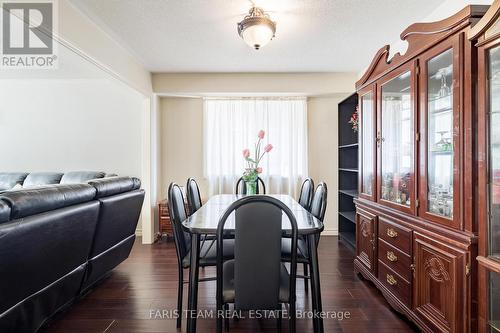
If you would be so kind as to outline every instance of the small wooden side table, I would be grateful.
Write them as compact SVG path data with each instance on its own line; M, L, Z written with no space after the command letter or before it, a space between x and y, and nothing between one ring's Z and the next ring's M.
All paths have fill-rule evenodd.
M173 228L170 216L167 199L164 199L158 203L159 219L159 228L160 238L164 238L168 241L169 239L173 239L174 235L173 232ZM187 202L184 202L186 213L189 213L189 208Z

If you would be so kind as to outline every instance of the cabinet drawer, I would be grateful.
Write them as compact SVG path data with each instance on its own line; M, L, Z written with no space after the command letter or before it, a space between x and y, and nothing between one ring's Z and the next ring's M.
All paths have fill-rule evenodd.
M411 285L404 279L394 271L388 267L379 259L378 272L378 278L386 288L390 290L396 297L402 301L405 305L410 306Z
M411 264L411 257L379 238L378 245L378 259L383 262L387 266L393 270L408 281L411 281L411 276L412 274L410 266Z
M406 253L407 255L411 255L411 230L396 224L388 220L383 217L379 217L379 221L378 236L385 241L391 245Z
M167 206L160 206L159 211L159 215L163 217L167 217L169 216L169 212Z

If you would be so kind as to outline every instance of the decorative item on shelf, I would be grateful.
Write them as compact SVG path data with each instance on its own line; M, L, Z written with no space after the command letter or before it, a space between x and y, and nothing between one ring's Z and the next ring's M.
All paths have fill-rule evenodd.
M263 9L255 6L250 9L249 13L242 21L237 24L238 29L238 33L243 40L251 47L257 50L271 41L275 37L276 29L276 23L270 19L269 15L265 13Z
M444 135L450 131L437 131L436 133L440 134L441 137L439 141L434 144L432 151L435 152L450 152L453 150L451 140L450 138L444 138Z
M400 174L387 173L383 175L381 187L381 197L382 199L397 203L397 204L409 206L410 204L409 186L410 178L410 174L408 173L402 175Z
M242 177L245 182L247 195L255 195L257 187L258 175L262 172L262 168L258 166L260 162L266 153L269 153L273 148L272 144L267 144L264 148L264 150L261 154L261 145L265 135L265 131L260 130L258 134L258 141L255 146L255 154L253 159L251 156L250 150L248 148L243 150L243 156L247 163L247 167L244 172Z
M355 111L352 115L348 123L352 125L352 128L354 132L357 132L358 130L359 118L358 116L359 108L360 107L356 106Z
M452 183L446 186L442 184L438 184L430 187L429 192L429 212L435 214L451 218L453 211L453 188Z

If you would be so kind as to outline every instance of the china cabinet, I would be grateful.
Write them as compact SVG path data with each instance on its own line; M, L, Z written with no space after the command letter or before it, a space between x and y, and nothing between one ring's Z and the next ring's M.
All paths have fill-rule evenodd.
M500 332L500 37L500 1L495 1L483 18L469 33L469 39L475 42L478 49L478 104L477 121L478 143L478 209L479 233L478 280L479 286L478 291L479 317L478 315L479 332Z
M473 332L477 330L477 298L475 285L477 273L476 257L478 248L475 180L478 174L475 137L477 53L476 40L467 38L469 33L485 13L489 6L468 6L454 15L439 22L413 24L401 33L401 39L409 43L404 55L398 53L389 60L389 46L385 46L378 51L366 72L356 84L360 108L359 178L358 182L359 196L356 200L357 246L354 270L374 283L394 309L407 316L425 332Z

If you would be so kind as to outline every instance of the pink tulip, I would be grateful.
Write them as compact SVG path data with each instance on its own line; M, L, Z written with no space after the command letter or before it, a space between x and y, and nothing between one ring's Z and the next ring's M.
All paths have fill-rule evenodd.
M258 137L261 139L263 139L265 135L265 131L264 130L260 130L258 134Z
M256 169L257 173L260 173L258 174L262 173L262 169L263 168L259 167Z
M267 152L270 152L273 148L272 144L267 144L264 149L266 153Z
M250 150L248 149L244 149L242 153L243 153L244 158L249 158L250 154Z

